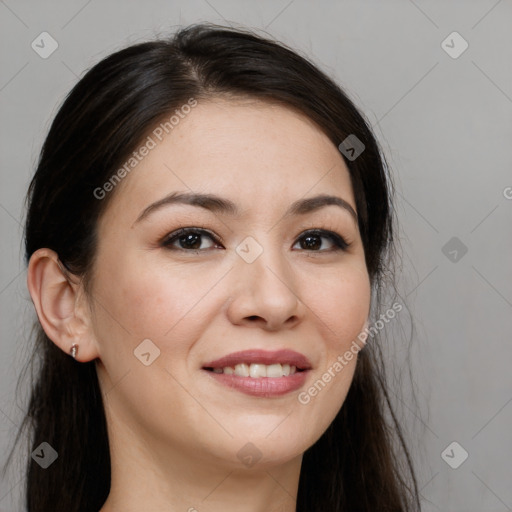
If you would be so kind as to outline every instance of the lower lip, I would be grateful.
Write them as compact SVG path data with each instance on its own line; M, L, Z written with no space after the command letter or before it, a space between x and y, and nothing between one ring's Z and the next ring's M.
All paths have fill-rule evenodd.
M272 378L263 377L257 378L243 377L232 374L215 373L207 370L203 370L219 383L237 390L249 395L261 397L272 397L281 396L298 389L303 386L308 375L309 371L305 370L286 377Z

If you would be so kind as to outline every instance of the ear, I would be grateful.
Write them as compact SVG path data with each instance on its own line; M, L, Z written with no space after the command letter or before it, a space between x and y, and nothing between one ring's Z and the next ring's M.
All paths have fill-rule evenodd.
M77 343L78 347L76 359L83 362L87 362L99 356L93 332L90 312L81 280L72 281L73 275L65 270L56 252L46 248L42 248L33 253L29 262L27 276L27 285L41 325L48 337L68 355L72 345Z

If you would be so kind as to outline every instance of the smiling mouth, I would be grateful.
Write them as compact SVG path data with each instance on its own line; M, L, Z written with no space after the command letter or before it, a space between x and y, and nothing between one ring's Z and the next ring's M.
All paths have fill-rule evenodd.
M285 349L270 351L257 348L232 353L220 358L203 363L202 370L217 384L245 394L261 398L277 398L291 393L304 385L312 369L312 365L306 356L293 350Z
M205 367L202 369L218 374L234 375L239 377L258 378L276 378L287 377L306 370L303 368L299 368L295 365L275 363L276 364L248 363L241 363L233 366L217 367Z

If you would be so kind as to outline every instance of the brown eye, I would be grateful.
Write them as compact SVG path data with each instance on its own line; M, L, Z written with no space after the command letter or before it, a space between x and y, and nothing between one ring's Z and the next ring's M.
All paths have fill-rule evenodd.
M204 251L213 248L217 242L214 236L206 231L201 229L191 228L183 228L168 235L162 243L163 246L169 249L175 249L187 251ZM212 243L208 246L204 247L204 239L209 239Z
M339 250L344 250L350 245L339 235L330 231L320 230L312 230L314 231L309 231L302 235L298 240L301 249L316 252L327 252ZM326 239L330 242L331 248L321 249L323 243L323 239Z

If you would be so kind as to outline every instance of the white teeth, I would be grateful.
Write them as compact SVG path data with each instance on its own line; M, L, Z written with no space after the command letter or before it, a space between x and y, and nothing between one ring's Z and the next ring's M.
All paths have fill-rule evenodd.
M269 365L261 364L249 364L242 363L234 366L235 367L214 368L212 372L216 373L233 374L241 377L262 378L260 377L276 378L293 375L297 372L296 366L291 366L288 364L273 364Z
M282 364L273 364L266 367L266 376L275 378L284 376L283 375L283 369L281 365Z
M243 377L249 377L249 366L246 364L241 363L243 364L237 364L234 369L234 371L235 375Z
M267 368L265 365L261 364L251 364L249 369L249 373L250 377L255 378L263 377L267 377Z

